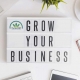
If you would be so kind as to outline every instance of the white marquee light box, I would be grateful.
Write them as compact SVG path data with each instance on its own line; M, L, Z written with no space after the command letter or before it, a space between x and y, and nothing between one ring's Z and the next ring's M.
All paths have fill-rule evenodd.
M44 18L46 17L41 18L33 17L34 18L29 17L23 18L25 17L11 17L7 18L7 62L27 62L25 63L30 62L48 62L52 63L50 62L57 63L69 63L71 58L70 59L71 51L72 38L71 29L71 19L67 18Z

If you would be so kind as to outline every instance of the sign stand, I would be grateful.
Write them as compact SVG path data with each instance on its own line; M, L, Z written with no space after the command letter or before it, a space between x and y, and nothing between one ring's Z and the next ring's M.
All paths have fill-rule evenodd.
M9 17L11 18L7 18L7 62L21 62L19 63L24 62L22 63L27 62L45 62L52 63L50 62L57 63L70 63L71 49L72 39L71 26L72 22L71 24L71 19L63 18L46 18L42 17L44 18L34 17L35 18L27 17Z

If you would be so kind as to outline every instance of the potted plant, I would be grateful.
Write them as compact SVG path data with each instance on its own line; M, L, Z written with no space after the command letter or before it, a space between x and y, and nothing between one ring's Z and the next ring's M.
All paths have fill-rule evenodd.
M58 8L58 4L61 2L65 3L64 0L42 0L43 3L41 13L45 5L47 5L47 9L48 9L50 5L54 5L56 8L57 10Z

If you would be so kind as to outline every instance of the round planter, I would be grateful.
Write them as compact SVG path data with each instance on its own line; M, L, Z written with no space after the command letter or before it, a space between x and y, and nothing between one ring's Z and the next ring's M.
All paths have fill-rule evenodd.
M76 0L75 4L75 8L74 11L75 9L75 14L78 19L80 20L80 0Z

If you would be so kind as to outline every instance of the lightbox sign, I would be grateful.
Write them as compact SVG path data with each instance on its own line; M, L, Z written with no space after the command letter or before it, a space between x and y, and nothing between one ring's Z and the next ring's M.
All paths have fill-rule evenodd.
M21 17L17 17L19 18L13 17L15 18L12 17L8 18L7 19L7 62L21 62L19 63L24 62L48 62L52 63L50 62L57 63L66 63L70 62L71 48L71 43L72 45L71 39L72 41L71 30L71 19L65 18L48 18L42 17L44 18L40 18L32 17L34 18L28 17L25 18Z

